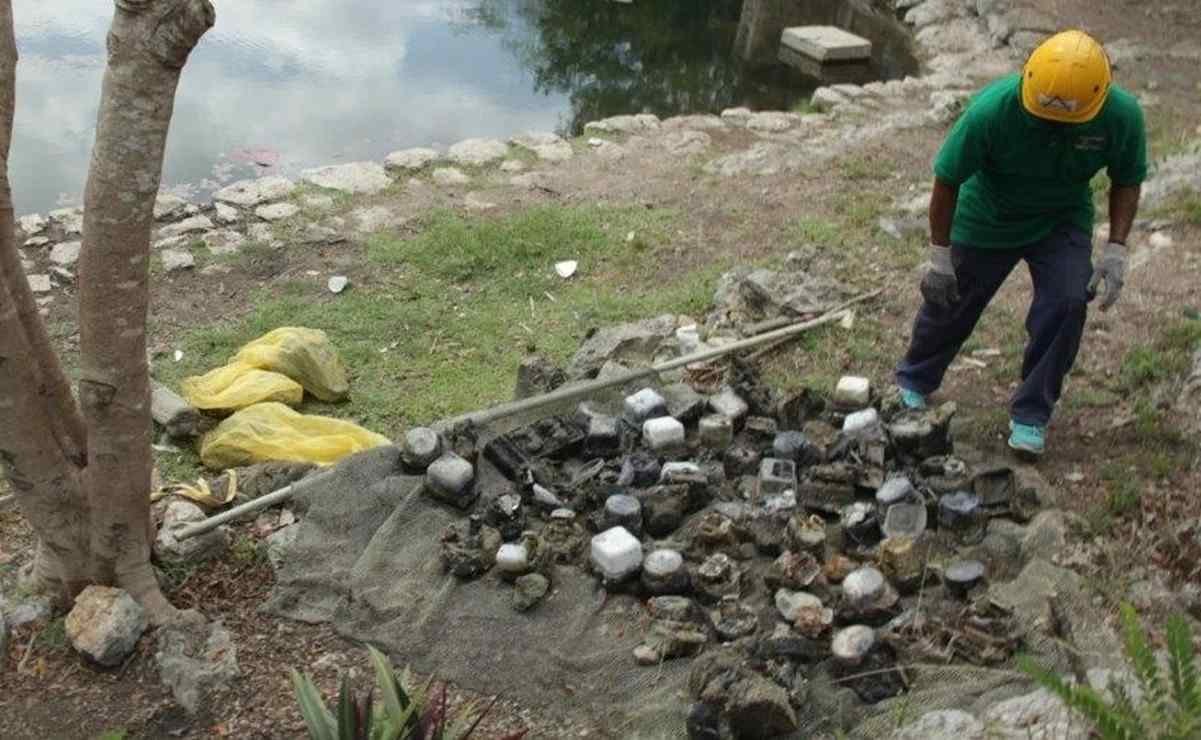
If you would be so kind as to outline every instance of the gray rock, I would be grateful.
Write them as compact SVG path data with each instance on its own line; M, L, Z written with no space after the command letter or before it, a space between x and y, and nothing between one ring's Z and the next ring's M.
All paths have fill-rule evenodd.
M49 222L47 218L39 214L29 214L18 218L18 224L26 236L32 236L40 233L44 231Z
M538 573L532 573L517 578L514 586L513 603L515 610L524 612L532 609L543 600L549 591L550 583L546 577Z
M236 223L240 220L240 213L236 208L221 202L216 202L214 205L216 222L220 224L228 225Z
M174 698L188 713L195 714L215 694L228 688L230 683L241 674L237 659L237 650L230 633L219 623L207 624L197 612L191 612L192 617L161 628L158 634L158 648L155 658L161 681L171 691Z
M192 268L195 264L195 259L191 253L183 250L163 249L160 254L164 270L169 273Z
M218 191L213 195L214 200L242 207L253 207L264 203L283 199L287 197L295 190L296 186L291 180L280 176L268 176L262 178L238 181Z
M58 225L65 233L68 236L81 234L83 227L83 209L79 207L52 210L48 215L50 222Z
M631 364L648 364L663 343L674 336L677 323L675 315L666 314L656 318L601 329L585 341L568 365L568 374L575 378L594 375L609 359Z
M506 144L496 139L470 138L459 142L451 146L447 153L447 159L457 164L467 166L482 166L504 158L508 152L508 148Z
M1074 572L1054 565L1042 559L1035 559L1028 563L1014 580L995 584L989 588L989 596L1003 606L1011 609L1024 624L1033 625L1044 616L1048 597L1057 594L1080 594L1084 588L1083 580Z
M246 241L246 237L239 232L228 229L212 231L202 237L202 241L212 254L218 256L236 253ZM268 226L268 240L270 237L270 231ZM265 227L266 224L259 224Z
M595 150L596 155L602 159L608 161L616 161L622 159L626 153L626 149L622 146L614 142L604 141Z
M159 193L156 198L153 210L153 215L156 220L166 220L176 218L184 215L189 204L186 200L174 194L168 193Z
M327 289L332 293L339 294L345 291L350 284L350 282L348 278L344 276L331 276L327 282Z
M698 154L703 152L712 144L712 136L702 131L687 129L669 133L663 140L664 149L671 154L679 156Z
M620 115L585 124L585 133L637 133L655 130L659 128L659 117L649 114L638 114L636 115Z
M148 624L144 609L125 590L93 585L84 589L76 599L74 606L67 616L65 624L67 636L73 648L101 666L119 666L132 651Z
M386 189L391 183L382 164L372 162L354 162L306 170L302 174L302 180L316 186L350 194L374 194Z
M293 217L300 212L300 208L294 204L285 202L261 206L255 210L255 215L259 218L265 221L272 222L279 221Z
M798 731L797 717L789 701L788 693L776 683L756 674L744 673L742 678L730 688L726 703L726 716L734 736L740 738L771 738L789 734Z
M1021 553L1024 561L1035 559L1051 560L1063 552L1067 545L1068 521L1064 512L1057 510L1047 510L1038 513L1026 528L1026 531L1021 543Z
M510 139L511 143L515 145L533 152L542 160L555 162L571 159L574 154L571 144L558 135L551 133L529 133Z
M50 275L46 274L28 274L27 278L31 291L36 294L43 294L51 291L52 287Z
M519 160L513 159L508 159L501 163L499 168L502 172L511 173L517 173L525 171L527 167L525 163Z
M439 153L434 149L419 147L394 152L388 155L385 160L385 167L390 170L398 170L408 172L413 172L423 169L439 158Z
M958 710L941 710L926 713L915 722L893 733L889 740L983 740L987 737L983 723L968 713Z
M781 132L792 128L800 119L799 114L771 111L754 113L748 118L745 125L749 129L766 132Z
M566 380L565 372L546 357L538 354L531 354L523 357L518 368L514 392L514 400L519 400L547 393L562 385Z
M50 244L51 240L45 236L37 236L29 238L25 241L23 246L26 248L41 248Z
M456 168L449 167L435 169L432 173L431 177L436 184L447 186L452 186L463 185L469 183L471 178Z
M727 124L722 117L710 114L694 114L677 116L663 120L660 127L667 130L690 129L697 130L710 129L719 129L726 128Z
M474 484L475 472L471 462L449 452L433 462L427 470L426 479L426 490L435 498L458 508L466 510L475 500Z
M81 253L82 243L76 241L74 242L66 242L54 245L50 253L50 261L57 265L65 267L73 267L77 262Z
M278 571L282 565L288 551L297 538L300 528L300 524L291 524L275 531L266 538L266 556L273 569Z
M736 107L723 110L720 115L722 121L735 126L744 126L749 119L753 112L748 107Z
M435 461L440 457L442 449L441 439L436 432L428 428L417 427L407 430L401 452L403 463L413 469L424 471Z
M194 503L177 498L169 503L154 543L154 551L159 560L192 563L196 563L220 557L227 551L230 541L228 527L221 527L191 538L181 540L176 537L179 530L192 524L204 521L207 517L204 511Z
M207 216L197 215L163 227L159 232L159 236L166 238L206 232L215 228L215 224Z
M1008 736L1024 738L1031 740L1087 740L1091 734L1087 724L1079 720L1056 696L1046 689L1039 689L1028 694L1003 701L991 707L984 713L983 720L986 727L1004 737Z
M355 229L360 233L371 233L395 225L403 220L389 208L385 206L362 207L351 212L350 217L355 224Z
M17 603L8 603L0 596L0 614L3 614L9 628L17 627L47 619L51 616L53 610L50 598L45 596L30 596Z
M747 174L761 176L767 176L796 170L809 158L799 150L787 147L775 142L761 141L756 143L748 150L727 154L708 163L704 167L705 173L728 177Z

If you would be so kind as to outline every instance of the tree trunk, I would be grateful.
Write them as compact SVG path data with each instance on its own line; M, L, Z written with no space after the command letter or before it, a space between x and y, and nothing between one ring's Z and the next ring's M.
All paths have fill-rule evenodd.
M180 73L192 49L216 19L210 0L118 0L108 42L108 62L103 84L96 139L85 196L84 238L79 264L81 371L80 389L81 415L39 316L18 256L7 168L13 118L16 60L11 0L0 0L0 249L0 460L21 508L39 538L35 575L72 599L88 582L119 585L129 591L159 622L175 613L158 588L150 562L152 531L149 509L152 464L149 377L146 355L149 256L154 202L159 188L165 145Z
M87 460L82 479L91 511L92 581L123 586L154 615L172 611L157 584L149 559L153 532L148 509L152 470L149 368L147 361L146 323L149 298L148 273L154 202L159 188L166 141L180 73L192 49L216 18L209 0L116 0L117 9L108 39L108 62L103 82L96 137L85 194L83 243L79 263L79 298L81 363L80 398L87 430Z

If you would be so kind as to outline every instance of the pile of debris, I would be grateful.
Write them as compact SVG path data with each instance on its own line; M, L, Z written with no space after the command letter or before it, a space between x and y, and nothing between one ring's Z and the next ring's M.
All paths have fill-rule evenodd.
M441 435L424 428L408 432L401 456L409 474L424 473L426 495L465 514L440 535L443 568L463 580L494 578L513 587L512 605L520 611L534 609L553 588L554 565L589 569L604 590L647 598L643 641L630 658L643 666L696 655L688 686L695 702L688 719L690 737L769 736L795 731L811 683L819 678L849 690L870 705L905 691L909 679L905 666L918 662L1002 665L1022 644L1021 630L1012 614L987 598L986 581L1010 566L1003 551L984 541L991 518L1029 521L1038 503L1033 491L1018 489L1014 471L1004 466L973 467L955 456L951 435L954 403L921 412L903 410L895 399L878 397L865 378L843 377L830 397L809 390L781 397L740 366L731 383L706 395L685 384L640 389L614 410L586 401L572 414L545 418L482 443L470 427ZM501 475L479 476L480 465L495 468Z

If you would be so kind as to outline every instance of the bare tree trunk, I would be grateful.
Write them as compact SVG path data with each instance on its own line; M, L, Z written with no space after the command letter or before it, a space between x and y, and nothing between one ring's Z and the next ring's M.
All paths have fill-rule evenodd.
M42 324L17 251L8 167L14 111L16 55L11 0L0 0L0 231L0 459L23 513L40 536L34 575L45 584L59 588L61 598L69 598L83 588L88 556L88 514L80 486L80 472L83 461L84 439L82 419L70 393L68 383Z
M215 21L215 12L209 0L116 0L116 12L108 40L108 62L104 78L95 143L85 195L84 235L79 267L81 377L80 397L87 429L87 460L83 481L91 511L92 580L123 586L159 620L174 611L159 590L150 562L151 528L149 502L152 468L149 370L146 355L146 326L149 297L148 269L154 201L159 188L165 147L179 75L193 47Z

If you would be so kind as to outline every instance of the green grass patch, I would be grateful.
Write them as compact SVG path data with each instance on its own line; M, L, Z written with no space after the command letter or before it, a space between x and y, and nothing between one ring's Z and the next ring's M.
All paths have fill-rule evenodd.
M302 411L348 418L392 438L414 423L424 423L511 399L517 364L527 352L536 351L562 362L570 357L589 328L671 312L699 315L709 304L716 278L729 264L715 264L698 271L665 279L656 272L675 214L638 208L543 207L501 218L468 218L446 213L433 214L421 235L408 239L380 233L368 241L368 260L378 266L371 277L336 297L315 281L285 283L262 295L253 312L236 322L199 328L182 338L183 362L163 365L163 381L175 386L183 376L201 373L226 362L243 344L279 326L306 326L327 331L351 373L351 401L336 406L307 400ZM554 261L578 258L580 274L566 282L552 271ZM193 461L178 459L184 469Z
M1182 319L1170 324L1150 344L1140 344L1131 348L1123 359L1119 373L1120 383L1126 391L1134 391L1148 386L1156 382L1181 375L1190 369L1192 351L1201 341L1201 321L1193 319Z

